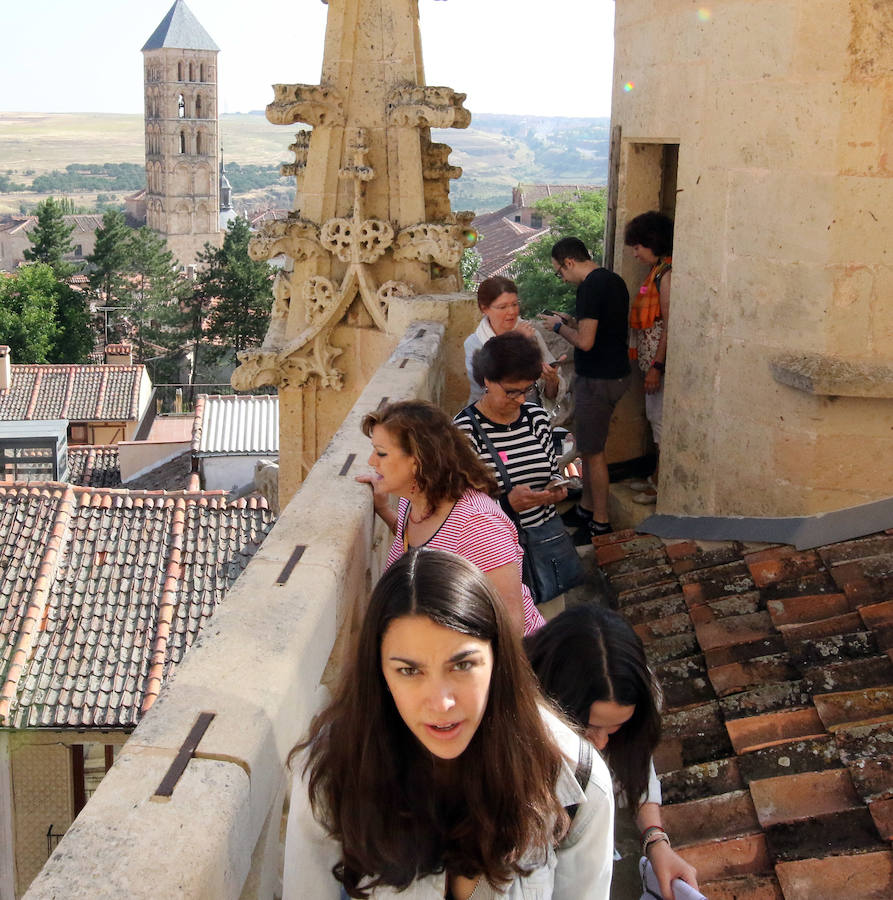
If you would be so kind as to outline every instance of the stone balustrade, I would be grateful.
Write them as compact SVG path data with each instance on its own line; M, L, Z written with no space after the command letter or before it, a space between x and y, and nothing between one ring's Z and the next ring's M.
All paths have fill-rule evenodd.
M282 823L288 789L287 759L324 697L344 643L383 564L389 543L387 531L373 516L369 487L354 482L354 475L365 471L370 445L359 429L361 417L383 399L425 398L440 402L447 367L443 361L445 325L430 321L412 321L389 359L373 376L321 457L206 629L128 741L119 758L28 890L26 898L190 897L194 900L276 896L280 880ZM200 713L215 715L167 800L154 796Z

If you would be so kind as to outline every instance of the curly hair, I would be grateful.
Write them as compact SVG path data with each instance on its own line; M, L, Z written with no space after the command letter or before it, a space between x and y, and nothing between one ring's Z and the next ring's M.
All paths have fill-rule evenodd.
M503 605L483 573L467 561L443 550L408 551L386 571L372 593L355 648L344 667L331 703L312 721L308 738L292 752L303 753L303 770L314 816L341 846L341 856L332 873L352 898L364 898L380 884L403 890L417 879L442 871L483 877L496 888L544 863L547 850L565 835L570 820L554 793L562 757L541 716L538 686ZM493 664L485 715L457 765L441 765L407 728L387 688L380 655L383 636L394 619L421 615L440 625L491 643Z
M635 706L633 716L609 739L605 753L611 771L627 797L630 806L635 808L646 793L651 757L660 737L659 691L648 665L641 639L620 613L590 603L573 607L561 613L524 641L525 650L545 694L554 702L583 730L587 727L592 702L612 701L622 706Z
M474 354L472 361L472 374L477 384L484 386L484 379L493 382L500 382L504 380L535 382L542 374L542 353L537 343L525 334L514 330L491 338Z
M419 488L433 507L445 500L457 500L469 489L475 489L495 498L500 493L494 475L480 459L466 436L440 408L426 401L413 400L387 404L366 415L362 421L362 432L369 438L375 426L382 426L406 454L416 462L415 478Z
M518 288L514 281L502 276L492 276L482 281L477 290L477 300L479 308L483 313L496 299L504 293L519 294Z
M670 256L672 253L674 225L673 221L666 216L656 211L649 211L635 217L627 224L624 235L624 243L628 246L640 245L649 249L656 257Z

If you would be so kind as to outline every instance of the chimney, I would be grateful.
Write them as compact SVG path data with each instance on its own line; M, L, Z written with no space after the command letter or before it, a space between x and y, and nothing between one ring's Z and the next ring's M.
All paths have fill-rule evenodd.
M105 349L105 365L115 365L130 366L133 364L132 355L132 345L128 343L108 344Z
M11 385L11 367L10 348L6 345L0 345L0 391L8 391Z

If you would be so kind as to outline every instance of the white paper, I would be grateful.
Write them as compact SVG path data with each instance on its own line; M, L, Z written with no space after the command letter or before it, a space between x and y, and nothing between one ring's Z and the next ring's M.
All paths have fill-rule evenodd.
M653 900L657 898L661 900L662 896L658 880L649 860L644 856L640 858L639 868L643 886L643 893L640 900ZM704 895L680 879L675 879L672 883L674 895L674 900L709 900Z

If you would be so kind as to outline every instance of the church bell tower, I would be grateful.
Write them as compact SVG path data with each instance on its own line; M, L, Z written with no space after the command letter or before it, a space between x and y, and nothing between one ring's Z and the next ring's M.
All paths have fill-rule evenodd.
M219 225L217 55L220 50L183 1L176 1L142 49L144 61L146 174L146 207L147 225L166 238L169 247L181 265L192 264L207 241L218 247L222 241Z

